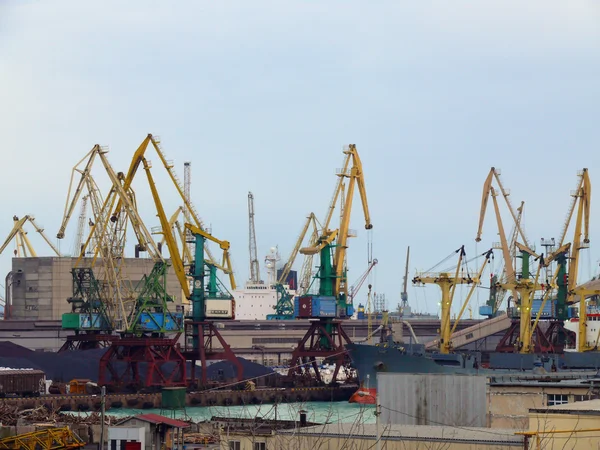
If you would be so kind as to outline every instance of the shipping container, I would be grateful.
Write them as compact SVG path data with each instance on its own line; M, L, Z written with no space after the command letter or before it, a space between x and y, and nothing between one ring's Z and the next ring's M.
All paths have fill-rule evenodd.
M205 302L205 317L210 318L233 319L235 314L235 302L231 299L206 299Z
M182 329L183 325L183 313L172 313L168 314L158 313L149 313L145 312L140 315L140 321L139 325L143 330L152 331L157 331L163 329L170 331L177 331Z
M39 370L12 370L0 370L0 397L12 396L38 396L43 393L45 393L46 385L44 372Z

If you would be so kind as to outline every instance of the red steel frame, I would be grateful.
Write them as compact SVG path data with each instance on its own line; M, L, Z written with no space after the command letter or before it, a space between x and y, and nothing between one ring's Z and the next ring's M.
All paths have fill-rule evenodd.
M191 385L196 386L196 362L200 361L202 366L201 377L201 385L206 386L208 379L207 380L206 362L212 360L226 360L232 363L237 371L237 381L243 380L243 366L219 332L213 322L204 321L202 322L186 322L185 327L185 350L184 354L186 359L191 361ZM192 341L195 333L198 336L199 344L198 348L194 350ZM213 339L216 339L220 344L222 348L213 348Z
M321 320L313 320L309 329L296 348L293 352L288 373L288 377L301 377L310 378L310 367L313 368L317 382L322 382L318 364L316 358L328 358L335 360L335 367L332 379L332 383L336 382L340 368L347 366L350 362L350 357L345 348L345 343L351 343L350 339L342 327L342 321L338 320ZM327 331L327 327L331 327L331 333Z
M142 387L147 388L186 386L187 381L186 374L186 359L182 354L177 343L180 333L175 338L128 337L115 340L100 360L99 375L99 385L105 385L115 387L125 387L129 386L138 388ZM146 363L145 375L142 379L140 363ZM163 366L167 363L174 363L173 368L167 371Z

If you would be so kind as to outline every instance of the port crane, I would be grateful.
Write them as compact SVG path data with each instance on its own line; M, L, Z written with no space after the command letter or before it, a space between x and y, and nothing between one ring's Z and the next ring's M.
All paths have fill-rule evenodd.
M466 254L463 245L442 261L432 268L425 272L419 273L412 280L413 284L435 284L439 286L441 290L441 315L439 348L439 352L443 354L448 354L453 351L452 340L452 335L456 327L456 320L453 328L451 325L451 310L455 291L457 285L465 284L466 285L479 284L482 272L492 256L492 251L491 249L481 255L485 259L478 273L471 276L465 263L465 259ZM458 261L453 275L449 269L438 272L434 271L438 266L456 254L458 254ZM460 311L459 320L463 313L474 290L472 288Z
M278 278L275 284L277 299L275 307L275 314L267 315L267 320L294 320L294 308L293 297L286 288L287 279L304 241L307 233L311 226L313 231L311 237L316 234L318 227L318 222L314 213L310 213L307 217L302 229L297 239L293 249Z
M171 263L185 297L191 304L191 313L184 316L186 320L183 326L185 347L181 352L176 343L179 334L163 345L162 361L177 362L175 374L168 379L170 385L177 385L186 381L185 360L191 361L191 385L196 387L196 361L200 361L202 366L201 381L202 386L206 386L208 382L206 370L207 361L227 359L236 367L238 380L243 378L243 367L219 332L213 320L231 320L235 318L235 302L232 295L217 277L217 270L224 266L231 267L230 254L230 242L219 239L192 223L185 223L185 231L180 232L180 237L189 234L193 237L193 254L189 266L185 266L174 235L170 227L170 222L167 218L155 183L152 177L149 162L142 156L140 161L146 172L160 225L156 232L161 230L169 251ZM205 252L207 241L217 244L223 253L223 265L214 264L210 259L206 258ZM174 328L182 315L173 315L173 328L161 329L160 333L173 332L180 333L180 328ZM164 321L156 324L165 326L169 321L166 315ZM138 307L136 317L140 317L144 310ZM212 345L217 341L221 344L221 348ZM188 281L188 277L192 278L191 287ZM149 345L155 345L151 338ZM159 311L163 312L168 308L164 308ZM162 263L160 269L165 267Z
M491 317L496 315L507 291L499 287L498 282L505 284L514 281L516 275L513 262L516 255L516 242L519 236L528 248L528 240L521 225L524 201L516 210L509 199L510 191L505 188L500 176L500 170L492 166L484 183L480 211L478 230L475 240L480 243L488 202L491 197L495 214L500 242L493 245L502 251L503 259L503 267L500 274L492 276L491 282L490 297L485 308L480 308L480 314ZM503 197L513 220L514 227L509 240L506 234L497 198L501 194ZM517 296L517 291L511 288L512 297L516 302ZM492 187L495 179L498 188Z
M61 253L44 232L44 228L38 225L35 221L34 215L26 215L22 217L13 216L13 227L6 239L0 248L0 255L14 238L16 242L15 257L36 257L37 255L27 235L27 233L24 229L25 224L28 222L34 227L35 231L39 233L47 244L51 248L55 255L60 257Z
M183 185L175 172L173 161L167 159L161 145L160 137L148 134L135 152L129 168L123 179L123 186L125 190L129 189L141 164L148 146L152 146L156 152L163 166L166 170L182 201L183 201L185 209L185 213L191 217L195 226L201 229L205 229L205 226L192 203L186 194L186 187ZM206 251L207 258L211 264L218 268L228 275L232 291L236 289L236 285L235 278L229 254L227 252L221 263L217 263L208 247ZM118 220L123 204L122 200L118 200L111 217L112 222ZM140 251L144 251L147 243L145 237L136 234L138 240L138 244Z
M307 332L293 352L288 373L289 377L310 377L309 365L313 368L318 383L322 382L316 358L323 358L335 361L335 367L332 382L336 382L339 371L350 359L343 345L351 341L342 327L342 320L353 316L354 308L348 296L345 260L347 248L347 242L355 189L359 190L365 221L365 229L369 230L373 228L369 211L362 163L355 145L351 144L344 151L345 158L343 168L338 174L338 183L318 240L313 246L300 249L300 253L307 255L319 254L320 258L319 268L315 278L319 283L319 296L302 295L298 297L298 317L313 319ZM338 198L344 189L339 228L329 229L330 221Z

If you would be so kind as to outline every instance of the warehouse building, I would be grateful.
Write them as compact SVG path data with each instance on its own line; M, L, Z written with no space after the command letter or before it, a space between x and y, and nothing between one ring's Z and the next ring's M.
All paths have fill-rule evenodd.
M6 277L6 288L5 297L7 306L6 318L12 320L61 320L63 314L71 311L71 306L67 301L73 294L73 284L71 271L77 262L77 258L69 257L22 257L12 259L12 270ZM124 262L124 283L134 289L143 277L151 272L154 265L153 259L143 258L126 258ZM169 268L167 276L167 291L174 297L176 305L181 305L182 294L180 285L173 269ZM91 258L84 258L81 267L91 267ZM102 270L96 270L95 275L98 279L102 279Z

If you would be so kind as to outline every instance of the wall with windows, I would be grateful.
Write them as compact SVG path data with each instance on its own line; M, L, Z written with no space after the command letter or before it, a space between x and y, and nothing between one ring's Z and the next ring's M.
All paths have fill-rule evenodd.
M261 436L257 435L251 436L240 433L235 435L221 435L220 450L282 450L275 447L275 442L271 441L268 445L268 439L273 435L265 435Z
M556 383L515 383L511 384L497 385L492 384L488 386L487 400L488 404L488 426L495 428L507 428L526 429L529 425L529 410L543 408L550 406L567 404L586 400L598 397L597 392L588 385L582 384L567 384L560 386Z

